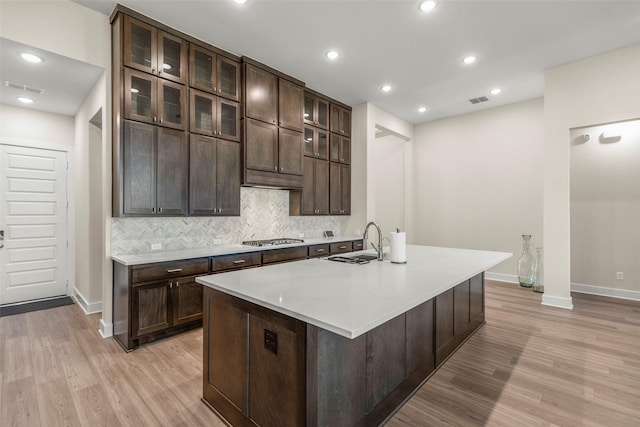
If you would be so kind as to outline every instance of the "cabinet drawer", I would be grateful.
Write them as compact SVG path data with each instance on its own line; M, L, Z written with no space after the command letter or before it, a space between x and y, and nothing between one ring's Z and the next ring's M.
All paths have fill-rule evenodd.
M364 241L362 240L357 240L352 242L353 247L353 251L357 251L364 250Z
M256 266L260 266L261 262L261 256L260 252L250 252L252 253L237 254L221 256L212 258L212 273L245 268Z
M146 282L156 280L168 279L175 277L205 274L209 273L209 263L208 258L200 258L196 259L174 261L136 266L132 267L132 283Z
M351 240L346 242L342 242L334 243L330 244L330 253L333 254L349 252L353 251L352 250L352 244Z
M329 244L321 244L317 245L313 245L309 246L308 252L308 256L311 257L321 257L319 256L329 255L330 251L330 247Z
M307 250L308 252L306 245L301 247L295 247L279 249L264 251L262 257L262 263L265 264L275 263L289 261L301 259L305 259L307 256Z

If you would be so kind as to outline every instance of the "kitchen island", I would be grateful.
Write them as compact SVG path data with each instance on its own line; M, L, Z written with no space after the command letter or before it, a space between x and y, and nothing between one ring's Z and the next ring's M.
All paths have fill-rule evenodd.
M506 253L408 245L407 264L374 261L361 265L344 264L320 258L197 278L204 286L204 333L203 400L233 425L292 426L330 426L374 425L384 422L456 348L484 323L484 271L509 258L511 254Z

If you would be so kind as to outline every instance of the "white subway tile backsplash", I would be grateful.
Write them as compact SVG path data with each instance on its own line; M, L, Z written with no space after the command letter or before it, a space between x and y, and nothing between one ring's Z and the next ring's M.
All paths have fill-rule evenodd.
M242 187L241 192L241 217L178 217L170 218L154 217L132 218L112 218L111 229L111 255L135 254L151 252L151 243L162 243L162 250L176 250L214 246L214 239L221 239L223 244L232 244L247 240L264 239L282 237L296 238L302 231L307 238L321 237L324 230L332 230L339 235L342 218L329 216L305 217L297 217L289 216L289 191Z

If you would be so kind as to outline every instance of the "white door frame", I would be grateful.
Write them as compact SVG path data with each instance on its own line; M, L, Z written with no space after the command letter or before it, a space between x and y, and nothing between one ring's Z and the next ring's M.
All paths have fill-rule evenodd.
M75 167L74 163L73 146L60 144L54 144L33 140L14 138L0 138L0 145L15 146L20 147L51 150L56 151L65 152L69 163L69 167L67 171L67 198L69 205L67 212L67 237L69 244L67 252L67 276L68 282L67 291L67 295L71 296L75 287L75 186L74 173Z

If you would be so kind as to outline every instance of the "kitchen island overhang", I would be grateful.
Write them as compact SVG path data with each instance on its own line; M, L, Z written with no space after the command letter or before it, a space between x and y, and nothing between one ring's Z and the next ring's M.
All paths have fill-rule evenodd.
M383 421L466 339L484 322L484 271L511 257L510 253L408 245L406 265L375 261L362 265L343 264L320 258L197 278L205 286L204 355L203 400L234 425L339 425L376 424Z

